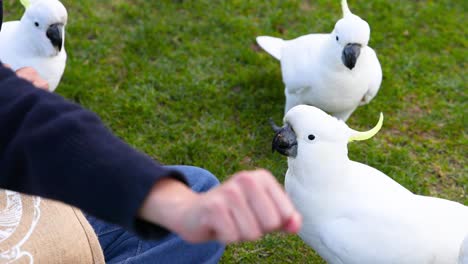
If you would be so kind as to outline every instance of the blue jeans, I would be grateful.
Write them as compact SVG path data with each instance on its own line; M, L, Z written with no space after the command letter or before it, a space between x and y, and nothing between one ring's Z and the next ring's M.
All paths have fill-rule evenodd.
M134 234L127 231L119 226L108 223L88 215L86 217L95 231L104 253L105 259L107 264L124 264L169 263L171 264L184 263L196 264L201 263L217 263L224 252L225 246L216 242L212 242L201 244L191 244L183 240L175 234L171 234L160 240L142 240ZM192 189L197 192L204 192L220 183L210 172L200 168L189 166L169 166L183 173L186 177Z

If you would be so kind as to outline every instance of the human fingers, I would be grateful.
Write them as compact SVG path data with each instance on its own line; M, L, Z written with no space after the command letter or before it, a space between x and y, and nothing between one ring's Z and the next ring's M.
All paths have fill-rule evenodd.
M204 205L205 209L201 211L204 213L201 217L201 228L203 234L200 241L217 240L221 242L226 244L236 242L240 239L236 224L233 219L229 210L225 199L220 195L213 191L203 194L205 200Z
M30 67L23 67L16 70L16 72L17 76L27 80L29 81L33 81L35 79L39 78L38 74L34 68Z
M289 219L286 223L283 228L284 231L291 233L298 233L302 225L302 216L297 212L295 212Z
M231 217L236 225L238 234L241 241L251 241L260 238L262 234L262 230L253 209L249 204L247 200L247 196L245 190L239 182L235 180L228 180L220 189L229 209Z
M18 69L16 72L17 76L26 80L30 82L35 86L41 89L47 90L49 89L49 85L47 81L41 78L38 73L34 68L30 67L25 67Z
M49 89L49 85L47 81L40 79L39 80L35 80L32 82L34 86L36 86L38 88L48 91Z
M281 226L281 219L276 207L266 189L264 185L264 179L261 179L260 172L256 171L245 171L233 175L233 179L238 182L244 191L247 200L252 212L254 212L257 221L263 233L271 232L280 228Z
M288 221L293 221L288 225L297 227L297 231L300 227L301 223L301 218L295 207L286 193L283 188L269 171L262 169L253 171L255 179L257 179L268 195L268 199L274 206L276 214L279 219L279 223L277 222L274 224L278 225L284 229Z

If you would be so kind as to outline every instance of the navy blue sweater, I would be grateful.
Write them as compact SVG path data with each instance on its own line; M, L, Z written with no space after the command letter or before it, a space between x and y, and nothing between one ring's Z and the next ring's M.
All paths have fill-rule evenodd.
M107 221L118 224L147 238L157 238L165 234L166 230L138 219L136 215L145 198L156 181L164 177L174 177L185 182L183 176L160 165L149 157L137 151L112 134L95 114L55 94L36 88L28 82L19 78L10 70L0 65L0 187L62 201L80 208L86 212Z

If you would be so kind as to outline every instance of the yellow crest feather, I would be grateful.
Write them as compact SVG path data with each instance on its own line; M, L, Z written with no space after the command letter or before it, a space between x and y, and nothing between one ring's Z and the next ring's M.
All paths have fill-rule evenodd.
M352 14L347 3L347 0L342 0L341 3L342 8L343 16L344 17L348 15Z
M349 138L348 142L366 140L374 136L382 128L383 122L384 116L383 118L383 113L380 113L380 117L378 122L376 126L370 130L365 132L357 132L357 131Z
M23 5L25 9L29 7L31 3L30 2L29 0L20 0L21 4Z

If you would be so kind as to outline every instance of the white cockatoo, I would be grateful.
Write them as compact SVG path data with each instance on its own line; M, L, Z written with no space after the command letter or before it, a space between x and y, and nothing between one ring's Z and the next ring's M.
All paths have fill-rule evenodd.
M273 126L276 133L272 143L274 150L288 157L288 168L285 178L285 189L303 218L303 225L299 233L301 238L329 263L336 264L416 264L468 264L468 207L456 202L414 194L380 171L367 165L349 159L347 145L351 141L368 139L378 132L382 124L383 118L382 114L377 126L368 132L358 132L350 128L343 122L315 107L306 105L299 105L288 111L284 118L284 127Z
M355 109L360 105L369 103L376 95L380 87L382 79L382 71L381 66L374 50L368 46L370 35L370 28L368 23L350 12L346 0L342 0L343 18L336 23L333 31L329 34L309 34L290 40L285 40L278 38L266 36L257 37L257 43L266 51L280 61L286 97L285 113L294 106L301 104L313 105L329 113L342 120L346 121Z
M12 21L3 23L0 33L0 61L11 66L13 70L28 66L33 67L49 84L49 90L54 91L59 84L65 68L67 56L64 45L65 39L65 28L68 16L67 11L63 4L57 0L20 0L26 9L20 21Z

